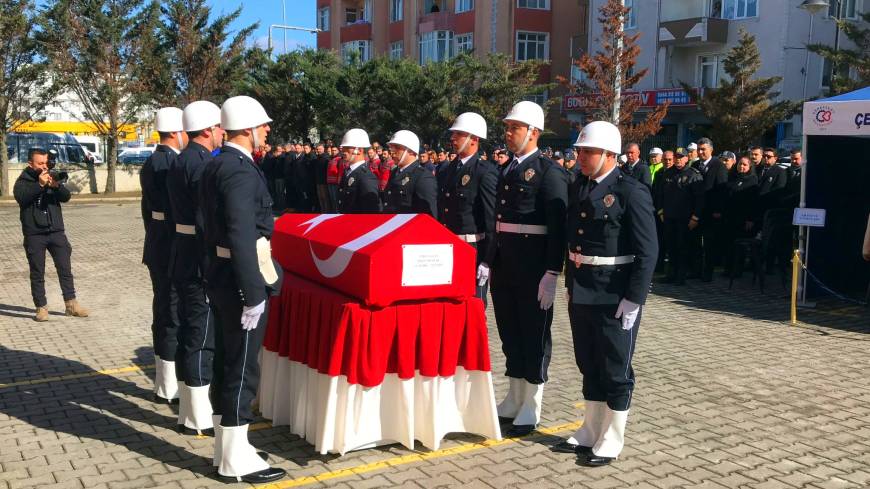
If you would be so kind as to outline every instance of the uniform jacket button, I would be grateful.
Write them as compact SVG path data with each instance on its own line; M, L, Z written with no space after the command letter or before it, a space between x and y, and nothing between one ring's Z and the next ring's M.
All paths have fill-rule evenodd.
M500 215L499 213L497 216L497 219L501 219L502 217L501 213Z
M504 200L503 198L500 202L502 203L500 204L505 204L506 202L505 198Z
M510 189L509 185L505 185L504 188L504 190L508 190Z
M581 212L580 215L581 218L584 218L588 215L584 212Z
M578 235L582 235L584 234L584 230L582 229L578 229Z

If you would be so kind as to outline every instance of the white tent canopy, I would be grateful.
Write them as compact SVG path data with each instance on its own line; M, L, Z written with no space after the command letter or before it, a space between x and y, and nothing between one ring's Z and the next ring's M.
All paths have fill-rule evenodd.
M803 133L807 135L870 136L870 86L855 91L824 99L816 100L804 103L803 110Z

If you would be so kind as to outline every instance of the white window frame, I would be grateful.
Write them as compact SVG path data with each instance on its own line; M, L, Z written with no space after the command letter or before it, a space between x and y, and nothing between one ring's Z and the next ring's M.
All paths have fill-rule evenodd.
M360 10L355 7L346 7L344 14L344 21L345 25L351 25L361 20L361 14ZM352 11L355 20L352 22L348 22L348 14Z
M455 13L461 13L466 12L474 10L475 6L474 4L474 0L455 0Z
M721 18L733 20L741 20L745 19L756 18L759 16L760 4L761 0L722 0L721 14ZM749 16L747 13L750 3L754 3L755 7L755 13ZM727 15L727 14L729 7L733 7L733 15ZM743 7L743 11L741 13L741 7Z
M473 35L472 31L467 33L459 34L454 36L456 46L453 52L457 55L463 52L471 52L474 48Z
M549 50L550 38L549 33L545 32L523 31L517 31L515 38L515 61L519 62L528 60L537 59L546 61L550 59L550 54ZM528 58L520 59L520 36L529 36L531 35L544 36L543 47L543 58ZM532 42L527 39L523 41L526 43ZM525 48L526 56L529 48ZM537 43L541 41L533 41Z
M531 95L524 98L524 100L531 101L543 107L548 99L548 90L544 90L542 93L538 94Z
M318 20L318 28L322 31L326 32L330 30L330 16L331 12L329 6L318 9L317 22Z
M699 54L696 59L696 87L701 88L717 88L722 78L720 75L722 69L723 55L720 53L707 53L705 54ZM712 66L714 67L715 71L713 83L712 87L704 87L703 67L709 64L702 61L703 58L713 58Z
M419 52L419 63L423 65L429 62L437 62L449 60L455 56L455 37L453 31L439 30L441 31L431 31L420 35L418 40ZM442 47L445 51L444 56L440 56Z
M403 8L404 10L403 0L390 0L390 22L398 22L403 20Z
M550 0L517 0L517 8L523 8L541 10L550 10Z
M394 42L390 43L390 59L399 59L403 57L404 53L404 40Z
M636 12L635 8L635 0L624 0L624 6L630 9L629 10L624 21L624 30L633 29L637 28Z
M843 20L859 20L863 11L863 0L841 0L844 4L841 12ZM827 14L828 18L836 18L837 3L836 0L831 0L828 12ZM851 16L850 13L850 7L851 9Z
M372 53L371 48L371 41L367 40L357 40L344 43L341 46L341 50L342 58L345 63L349 62L350 49L354 49L360 53L359 62L363 63L369 61Z

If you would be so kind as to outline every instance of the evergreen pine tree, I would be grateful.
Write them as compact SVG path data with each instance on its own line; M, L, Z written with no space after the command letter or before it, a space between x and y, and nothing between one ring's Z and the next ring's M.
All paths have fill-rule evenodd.
M830 61L832 69L829 95L834 95L855 90L862 87L870 86L870 28L864 27L870 24L870 11L860 14L864 24L843 19L836 22L846 37L854 43L856 49L842 49L836 50L831 46L819 44L808 45L808 49ZM854 69L855 79L849 76Z

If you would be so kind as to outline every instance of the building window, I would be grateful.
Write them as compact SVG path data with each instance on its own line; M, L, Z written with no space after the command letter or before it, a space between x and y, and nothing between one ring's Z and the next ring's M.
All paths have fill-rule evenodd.
M423 5L424 10L422 14L425 15L431 13L440 12L440 2L437 0L424 0Z
M473 33L466 33L468 34L456 35L456 54L464 52L469 52L473 50Z
M397 22L403 20L403 0L391 0L390 7L390 22Z
M474 0L456 0L456 12L459 13L470 11L474 9Z
M403 56L404 48L404 41L398 41L390 44L390 59L399 59Z
M719 55L698 56L698 81L697 86L701 88L717 88L720 78L721 61Z
M517 4L518 8L524 8L535 9L550 10L550 4L549 0L518 0Z
M452 31L433 31L421 35L419 44L420 52L420 64L425 64L429 62L435 62L446 61L454 56L454 35Z
M837 13L838 3L841 3L840 12L840 16L845 19L856 20L860 17L860 6L859 4L860 0L841 0L838 2L835 0L831 0L828 13L830 17L837 18Z
M358 9L354 7L350 7L345 9L345 24L349 25L356 23L359 19L359 13Z
M325 7L318 10L317 23L317 28L322 31L330 31L330 7Z
M825 58L822 63L821 86L822 89L826 90L830 89L831 83L831 79L833 72L833 67L830 59ZM857 70L853 67L844 64L838 67L838 78L843 79L857 79Z
M543 107L548 98L548 93L545 89L545 91L539 94L531 95L524 98L524 100L530 101L535 103Z
M372 0L365 0L364 5L361 16L363 21L367 22L371 22L372 18Z
M537 60L546 60L549 58L548 33L540 33L517 31L516 54L516 61Z
M758 13L758 0L723 0L722 3L724 7L722 11L722 18L729 19L741 19L757 17Z
M352 41L342 44L342 57L345 63L351 63L354 52L358 53L358 62L367 62L371 57L371 41L365 40L359 40L357 41Z
M636 21L635 2L634 0L624 0L624 6L628 8L629 10L625 17L624 22L624 29L633 29L637 27Z

